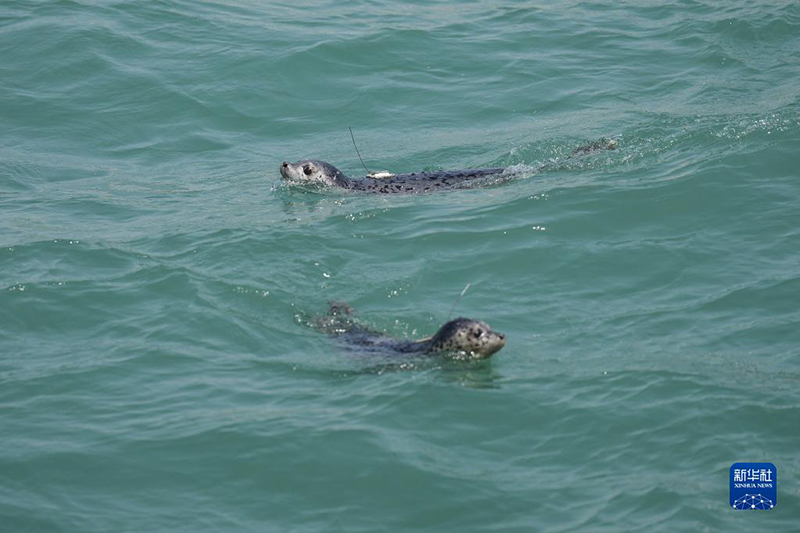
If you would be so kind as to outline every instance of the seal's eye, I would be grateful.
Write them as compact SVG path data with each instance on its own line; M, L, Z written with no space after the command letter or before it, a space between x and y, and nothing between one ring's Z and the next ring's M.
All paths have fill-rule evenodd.
M473 332L473 335L476 339L481 337L483 335L483 331L481 330L477 330Z
M306 175L309 176L313 173L312 167L308 165L306 166L305 166L303 170Z

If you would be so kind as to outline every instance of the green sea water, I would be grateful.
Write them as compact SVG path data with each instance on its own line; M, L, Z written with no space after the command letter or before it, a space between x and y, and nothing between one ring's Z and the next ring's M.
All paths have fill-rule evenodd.
M187 0L4 0L0 5L0 532L219 531L799 531L800 515L800 4L791 1L569 2L458 2ZM394 336L422 338L434 333L467 283L454 314L481 319L507 335L507 346L487 362L465 363L435 358L403 368L355 355L305 324L304 317L324 312L328 298L349 301L363 323ZM287 187L277 171L282 160L325 159L352 176L364 175L346 129L352 126L367 167L395 172L515 165L518 177L494 186L426 195L387 197ZM771 461L778 467L778 504L772 511L733 511L728 502L729 466L737 461ZM618 139L619 149L570 159L576 146L603 137Z

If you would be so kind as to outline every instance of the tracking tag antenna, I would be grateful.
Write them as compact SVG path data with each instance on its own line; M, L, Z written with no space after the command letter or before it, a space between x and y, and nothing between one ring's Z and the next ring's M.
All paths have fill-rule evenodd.
M367 168L362 159L359 151L357 147L351 127L348 127L349 131L350 131L351 139L360 161L361 161L362 165L367 173L368 174L373 174Z
M449 321L452 314L457 305L468 290L470 288L471 284L472 283L467 283L466 285L459 295L451 308L446 321Z

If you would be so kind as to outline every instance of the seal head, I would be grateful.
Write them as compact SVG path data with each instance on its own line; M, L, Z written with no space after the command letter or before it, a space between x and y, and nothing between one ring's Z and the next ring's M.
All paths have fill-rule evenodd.
M283 162L279 169L282 177L288 181L305 184L314 184L324 186L332 186L347 187L347 178L341 171L332 165L323 161L315 160L302 160L294 163Z
M460 317L446 323L439 330L430 340L429 352L450 352L455 353L457 357L465 357L481 359L488 358L505 346L505 335L492 330L490 326L484 322L467 318Z

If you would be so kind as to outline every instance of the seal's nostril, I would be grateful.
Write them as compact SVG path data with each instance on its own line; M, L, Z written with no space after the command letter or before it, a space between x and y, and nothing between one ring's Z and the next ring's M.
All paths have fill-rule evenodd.
M283 168L287 168L288 167L288 163L287 162L283 162L282 165Z

